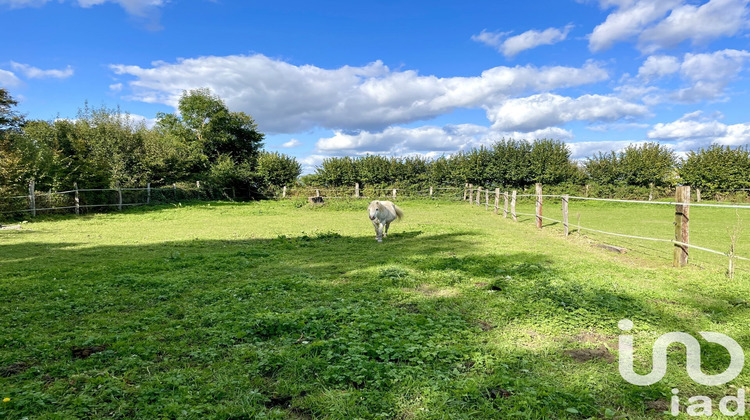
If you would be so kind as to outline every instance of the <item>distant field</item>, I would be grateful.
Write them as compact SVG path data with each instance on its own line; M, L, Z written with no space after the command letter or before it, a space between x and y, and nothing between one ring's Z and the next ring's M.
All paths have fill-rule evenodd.
M700 394L716 398L750 384L748 370L726 386L707 387L694 384L685 372L685 348L673 346L666 379L648 387L630 385L620 377L617 367L618 320L633 319L639 373L649 371L652 340L667 332L715 331L734 337L744 349L750 349L750 277L747 264L740 264L732 282L724 276L724 259L693 254L698 266L671 269L671 244L624 243L632 251L622 256L591 246L591 240L619 244L594 235L561 237L559 225L538 232L528 216L518 224L462 202L414 201L399 202L406 216L380 245L365 213L366 202L333 202L314 209L299 201L240 203L217 202L133 209L120 213L38 219L18 231L0 231L0 400L0 418L214 418L218 419L291 418L499 419L661 418L675 387L683 398ZM571 222L580 211L583 226L645 236L671 238L674 208L571 203ZM735 224L735 215L694 208L692 242L720 250L728 249L727 229ZM703 371L722 372L730 359L721 346L702 343ZM747 228L736 252L750 257ZM551 201L544 214L558 219L558 206ZM531 204L520 204L519 211L532 213Z

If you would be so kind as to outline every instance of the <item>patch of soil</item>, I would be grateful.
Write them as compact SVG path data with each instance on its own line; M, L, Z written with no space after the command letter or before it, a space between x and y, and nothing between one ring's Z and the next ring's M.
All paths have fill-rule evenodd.
M496 388L498 389L492 389L488 390L488 399L507 398L509 397L513 394L509 391L501 388Z
M656 400L654 401L647 401L646 404L647 409L650 410L660 412L670 411L670 403L665 400Z
M5 366L0 366L0 377L9 377L23 372L28 369L31 365L29 363L21 361L22 362L15 362Z
M610 363L614 363L614 355L602 344L599 348L593 349L572 349L564 350L563 354L570 357L575 361L581 363L596 359L600 359Z
M101 352L105 350L110 346L107 344L102 344L104 345L82 347L74 346L71 347L72 357L75 359L85 359L96 353Z
M589 331L585 331L574 336L575 341L582 343L599 344L609 344L614 343L615 347L618 341L616 336L607 336L593 332Z
M485 321L479 319L475 321L483 331L489 331L495 328L495 326Z
M269 400L264 403L266 408L289 408L292 398L291 396L272 396Z
M479 288L482 288L487 286L489 284L486 282L478 282L474 283L474 285Z

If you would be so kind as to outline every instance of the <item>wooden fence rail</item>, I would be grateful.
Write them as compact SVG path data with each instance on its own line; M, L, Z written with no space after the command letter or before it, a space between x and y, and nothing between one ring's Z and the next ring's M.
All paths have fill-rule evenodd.
M730 251L727 253L690 244L690 206L727 208L732 209L745 209L750 210L750 205L732 205L699 203L691 204L690 186L677 186L674 202L663 202L632 200L606 199L586 197L572 197L568 194L562 195L544 195L542 185L535 184L535 194L518 194L518 190L512 190L510 197L510 211L513 221L518 221L517 215L524 215L534 217L538 229L543 229L543 219L563 224L563 232L566 237L570 235L570 227L576 227L578 231L585 230L615 236L644 240L666 242L672 243L674 248L673 267L683 267L688 265L690 250L694 249L725 256L729 258L729 268L726 273L729 277L733 276L736 260L750 261L750 258L738 257L735 253L737 234L732 235L731 240ZM578 225L574 225L569 222L569 207L571 199L592 200L623 203L675 205L675 217L674 222L675 230L674 239L665 239L653 238L609 232L580 226L580 213ZM557 198L561 199L562 207L562 220L557 220L543 215L543 201L545 197ZM516 212L516 202L518 197L535 198L535 214ZM503 193L506 198L504 216L507 218L508 192ZM499 189L496 189L496 215L499 199ZM477 186L477 191L481 191L482 187ZM469 183L469 188L473 187Z

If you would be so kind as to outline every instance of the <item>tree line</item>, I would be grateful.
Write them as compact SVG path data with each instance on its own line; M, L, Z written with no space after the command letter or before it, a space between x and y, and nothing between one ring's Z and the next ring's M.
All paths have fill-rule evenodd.
M521 140L503 139L488 147L482 147L434 159L415 157L387 157L376 155L361 157L325 158L314 174L302 177L303 183L330 186L350 186L358 182L361 186L412 186L447 185L459 187L468 183L485 187L522 188L538 183L566 188L588 185L605 195L617 195L617 190L628 191L655 187L669 188L682 184L700 188L708 193L750 188L750 152L747 147L732 148L728 146L714 145L691 152L681 159L668 147L655 142L631 145L618 152L599 153L582 161L573 160L569 149L563 141L542 139L531 142Z
M32 178L39 190L69 189L74 182L86 188L142 187L149 183L160 185L200 180L205 187L217 191L237 187L261 197L270 186L292 185L301 174L301 165L292 157L263 150L264 135L250 115L230 111L222 100L205 89L183 92L176 114L159 113L152 128L117 109L82 107L75 119L27 120L15 109L17 103L5 89L0 89L0 195L21 195Z
M262 196L281 186L299 184L311 186L350 187L356 183L363 187L391 187L462 186L467 183L485 187L524 188L538 182L572 192L584 184L593 187L592 195L627 195L628 191L642 194L644 188L670 188L681 183L701 188L707 193L750 188L750 152L747 147L712 146L691 152L679 159L669 147L656 143L633 144L618 152L599 153L582 161L574 161L566 144L560 140L542 139L532 141L503 139L491 145L431 159L416 156L388 157L377 155L326 158L314 173L300 178L301 166L293 157L263 150L264 135L250 115L229 110L223 100L206 89L184 91L175 114L158 113L154 127L149 127L117 109L83 107L75 119L28 120L15 109L17 103L5 89L0 88L0 195L23 195L29 180L34 179L38 190L69 189L75 181L84 188L141 187L150 182L156 186L198 180L209 189L220 191L230 188L249 190L252 196Z

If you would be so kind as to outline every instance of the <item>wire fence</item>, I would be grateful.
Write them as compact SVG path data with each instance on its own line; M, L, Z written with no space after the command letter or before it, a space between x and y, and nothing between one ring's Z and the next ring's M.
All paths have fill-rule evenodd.
M674 201L660 201L628 200L574 196L559 194L541 194L542 186L538 185L536 194L519 194L515 191L502 193L496 188L494 192L482 188L470 189L466 195L471 204L494 209L497 214L501 209L505 217L510 216L518 222L518 216L526 216L536 221L539 229L543 227L542 220L563 226L566 237L574 229L602 235L614 238L672 244L674 248L673 264L677 266L686 265L690 251L695 250L723 257L728 259L728 267L727 274L732 278L737 261L750 262L750 257L741 254L750 250L744 242L740 244L742 226L740 212L750 211L750 205L690 202L690 194L689 187L678 187ZM674 221L670 227L674 229L674 238L650 236L631 232L614 232L606 227L614 225L625 226L624 219L628 218L632 219L643 213L641 205L674 206ZM702 225L713 225L705 227L711 234L704 232L700 235L702 240L711 239L712 245L696 245L690 242L690 229L696 230L702 226L690 226L690 207L713 209L733 210L736 214L737 221L731 233L727 235L727 251L716 250L714 246L717 242L715 226L718 218L726 219L726 214L713 213L704 215L699 219ZM602 228L569 222L571 202L576 201L593 203L598 202L625 204L628 209L615 215L611 206L593 207L605 215L597 215L606 228ZM562 203L562 220L544 215L544 200ZM643 225L651 229L660 222L651 219L641 220ZM517 205L525 209L532 204L535 208L533 213L515 210ZM667 229L668 219L664 219L658 230L664 233ZM490 194L495 197L494 207L490 205ZM500 200L504 205L500 207Z
M686 250L691 249L709 253L729 259L730 275L735 261L750 261L749 257L737 254L736 234L729 247L729 251L721 251L708 246L697 246L682 238L676 233L674 238L648 236L631 232L617 232L593 226L570 222L567 205L570 201L616 203L629 206L638 205L673 206L679 210L682 206L721 209L732 209L737 212L750 210L750 205L675 201L631 200L558 194L542 194L540 189L534 194L504 191L501 195L499 188L492 190L467 185L463 187L445 186L426 186L398 187L368 186L361 189L358 184L351 187L285 187L272 190L266 198L291 199L318 197L322 200L335 199L386 199L423 198L447 201L466 201L499 212L501 197L504 204L502 208L504 216L512 216L514 221L519 216L526 216L537 220L537 226L541 229L543 220L564 226L567 235L571 228L612 237L642 241L668 243ZM32 182L29 187L29 195L5 197L0 197L0 215L10 217L26 215L71 213L82 214L93 211L121 210L128 207L177 202L181 200L220 199L232 200L258 196L258 192L249 187L245 190L226 188L219 190L202 187L200 183L153 187L149 184L142 188L80 188L76 185L71 190L39 192L35 190ZM541 203L544 199L565 202L562 220L543 215ZM525 201L529 203L533 202L537 207L534 213L516 211L516 205ZM494 203L490 204L490 194L494 195Z

